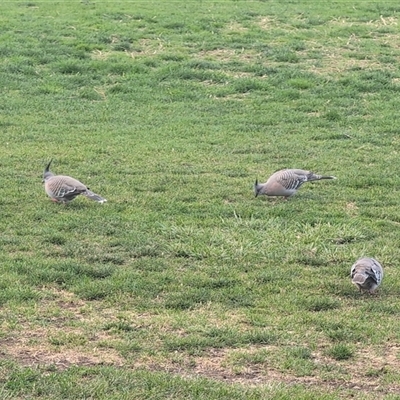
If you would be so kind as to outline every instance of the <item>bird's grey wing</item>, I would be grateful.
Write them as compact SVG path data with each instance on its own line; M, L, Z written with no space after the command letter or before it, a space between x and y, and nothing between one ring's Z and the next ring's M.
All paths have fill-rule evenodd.
M69 184L65 184L60 187L58 192L58 196L63 197L67 197L72 194L77 194L81 193L81 190L77 190L79 189L75 186Z
M370 271L368 271L371 278L375 280L378 284L381 282L383 276L383 272L382 268L378 262L374 259L371 259L371 266Z
M67 197L70 195L79 194L86 190L87 190L86 186L79 181L71 177L67 176L59 176L54 178L52 178L56 180L55 181L54 183L57 189L57 194L61 197ZM57 181L55 178L58 178Z
M286 188L290 190L298 189L303 183L307 181L307 177L303 174L296 173L291 171L284 171L279 178L279 182Z

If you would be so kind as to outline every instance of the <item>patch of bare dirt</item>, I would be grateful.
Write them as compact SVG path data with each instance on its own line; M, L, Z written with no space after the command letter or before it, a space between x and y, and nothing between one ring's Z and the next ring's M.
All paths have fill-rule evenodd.
M240 348L210 349L196 356L181 352L165 353L161 351L151 355L146 352L138 352L133 360L125 359L118 351L118 344L123 342L117 331L101 329L107 323L119 321L114 309L98 309L92 303L89 305L69 292L54 289L47 300L38 305L38 313L44 320L22 321L16 330L7 331L8 336L0 338L0 357L13 360L25 366L48 366L62 370L74 365L83 366L103 365L168 372L189 378L194 377L202 377L224 382L241 384L249 386L262 385L288 385L299 384L323 389L327 391L357 391L367 395L373 392L375 398L381 398L390 393L400 393L400 345L388 343L384 346L363 346L361 343L355 351L355 356L349 360L337 361L325 355L326 343L320 343L308 361L313 366L306 372L297 370L285 365L285 350L289 345L248 346ZM163 349L162 332L167 332L182 336L186 334L185 329L172 328L170 318L146 314L138 314L133 312L122 313L126 321L135 321L135 329L148 328L153 325L154 336L149 337L153 349ZM187 325L191 325L191 318L205 318L209 322L215 318L215 325L229 323L240 327L245 321L244 316L227 314L222 316L218 313L213 316L211 310L205 309L187 315Z
M232 355L236 353L254 352L259 351L261 347L251 347L247 349L211 349L202 356L193 357L182 354L171 359L157 362L148 360L146 364L139 366L153 370L167 372L190 378L195 377L202 377L232 383L236 383L249 386L282 384L287 385L299 384L307 386L314 386L328 391L345 390L351 390L360 391L366 394L373 393L375 398L381 398L390 393L400 393L400 383L385 383L386 371L399 371L400 361L398 357L400 353L400 346L390 346L384 349L379 349L379 355L371 356L377 351L372 349L365 349L359 352L356 358L347 362L333 360L316 351L312 356L316 367L311 376L299 376L289 370L282 370L267 363L247 363L238 368L231 362ZM268 346L261 349L281 352L280 346ZM324 370L331 370L336 377L324 375Z
M398 24L398 18L396 17L384 17L381 15L379 19L373 20L368 21L365 25L377 28L385 26L397 26ZM341 17L337 18L334 18L328 22L330 23L328 24L343 26L348 26L357 25L357 24L349 19Z
M122 366L124 361L115 350L109 349L105 349L93 346L89 349L84 349L79 346L76 348L53 347L46 341L48 333L44 330L36 330L22 338L9 338L4 340L0 340L0 353L3 358L11 359L25 366L33 366L35 365L46 366L50 365L62 370L67 368L73 365L78 366L108 365L118 366Z
M242 24L236 21L231 21L225 28L225 32L232 33L230 32L235 32L242 33L248 31L248 28L243 26Z
M162 53L165 49L166 46L163 40L144 39L140 39L137 43L134 49L125 50L122 54L124 54L129 57L134 58L144 56L152 55ZM94 50L91 54L92 59L100 60L104 61L108 59L112 56L121 54L121 51L108 51ZM112 43L116 45L119 41L119 39L115 37L116 38L112 38Z
M346 203L345 210L348 214L348 215L353 216L358 214L358 207L355 202L348 202L350 203Z
M256 25L260 27L262 29L267 30L272 29L272 28L277 26L277 22L274 18L265 16L263 16L256 21Z
M203 51L199 52L199 58L206 58L221 61L227 61L238 60L250 62L254 62L261 56L257 52L247 49L228 49L222 48L218 49Z
M21 364L29 366L36 365L51 365L61 369L65 369L72 365L112 365L119 366L123 365L124 360L115 349L102 345L106 342L111 342L115 338L102 330L90 330L90 325L102 325L97 316L92 315L85 302L76 297L73 293L55 288L47 288L48 298L39 304L37 312L41 319L40 327L36 321L30 321L21 316L17 330L13 330L6 326L5 331L7 335L0 339L0 355L4 358L12 359Z

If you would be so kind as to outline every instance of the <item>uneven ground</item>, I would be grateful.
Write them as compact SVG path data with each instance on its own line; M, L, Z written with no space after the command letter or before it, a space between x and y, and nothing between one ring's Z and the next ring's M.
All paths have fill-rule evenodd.
M324 2L225 1L215 2L9 2L0 5L1 166L0 275L0 397L6 399L284 399L290 397L298 399L395 399L400 397L400 351L398 251L400 214L398 204L400 55L399 6L386 2ZM287 167L304 168L339 177L335 180L307 184L290 200L255 198L251 188L256 177L263 182L274 170ZM55 173L73 175L109 200L102 206L81 197L64 206L49 201L41 184L42 170L51 157ZM352 262L364 254L380 259L386 272L377 295L359 294L348 278Z

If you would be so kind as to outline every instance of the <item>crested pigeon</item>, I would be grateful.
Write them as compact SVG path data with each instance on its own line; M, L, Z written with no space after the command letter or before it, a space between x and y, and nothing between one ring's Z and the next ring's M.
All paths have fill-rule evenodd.
M55 175L51 172L49 170L52 160L50 160L43 173L43 180L46 193L50 197L52 201L64 203L67 203L79 195L82 195L92 200L102 203L106 202L107 200L89 190L89 188L79 181L69 176Z
M380 263L374 258L362 257L353 264L351 268L351 273L352 283L356 285L359 288L360 292L363 290L373 294L378 286L379 286L383 278L383 269Z
M287 199L296 193L296 192L304 182L313 181L324 179L337 179L333 176L329 176L317 175L310 171L298 169L283 169L275 172L270 176L266 183L260 184L256 181L254 187L255 196L261 195L274 196L282 196Z

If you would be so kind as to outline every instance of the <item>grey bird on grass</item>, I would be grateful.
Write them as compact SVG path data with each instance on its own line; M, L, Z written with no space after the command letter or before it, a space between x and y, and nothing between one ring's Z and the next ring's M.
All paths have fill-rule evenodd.
M374 294L377 288L380 284L383 278L383 269L380 263L374 258L362 257L353 264L351 268L351 275L352 283L358 287L360 291L367 291L371 294Z
M79 181L71 177L62 175L55 175L51 172L49 170L52 160L50 160L43 173L43 180L46 193L51 199L53 201L61 203L67 203L71 201L80 194L90 199L100 203L106 202L107 200L89 190L89 188Z
M258 180L255 181L254 188L255 196L261 195L274 196L281 196L287 199L296 193L302 184L306 182L315 181L325 179L337 179L333 176L318 175L310 171L299 169L283 169L275 172L270 176L266 183L258 183Z

